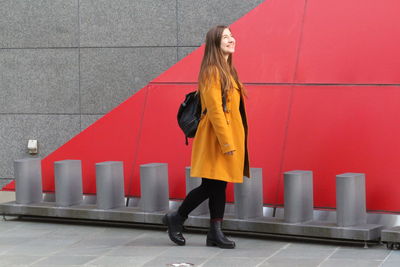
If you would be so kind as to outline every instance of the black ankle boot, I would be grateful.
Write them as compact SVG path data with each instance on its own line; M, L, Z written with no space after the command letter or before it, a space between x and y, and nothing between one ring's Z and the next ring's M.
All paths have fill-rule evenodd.
M182 234L183 228L183 224L184 222L187 218L180 216L177 211L174 211L174 212L166 214L163 218L162 220L165 226L166 224L168 228L168 233L170 240L177 244L181 246L185 245L185 239Z
M210 224L210 229L207 236L207 240L206 242L207 246L217 246L221 248L227 248L231 249L235 248L235 242L228 239L223 233L221 229L221 225L222 221L211 221Z

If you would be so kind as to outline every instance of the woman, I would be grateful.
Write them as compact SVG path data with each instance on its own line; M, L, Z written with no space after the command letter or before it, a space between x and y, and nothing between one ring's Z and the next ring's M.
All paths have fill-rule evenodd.
M249 177L249 169L247 147L247 123L244 102L245 91L238 78L237 72L232 63L232 55L235 50L235 41L230 30L227 26L216 26L208 31L206 38L205 50L201 65L198 84L203 112L194 140L192 148L191 177L202 177L202 182L200 186L192 190L186 197L177 211L164 215L163 222L167 225L170 239L178 245L185 245L185 240L182 234L183 224L189 214L193 210L205 200L209 198L210 222L210 229L208 233L206 242L207 246L217 246L221 248L235 248L235 242L227 239L221 230L221 224L224 216L226 197L226 182L243 183L243 176Z

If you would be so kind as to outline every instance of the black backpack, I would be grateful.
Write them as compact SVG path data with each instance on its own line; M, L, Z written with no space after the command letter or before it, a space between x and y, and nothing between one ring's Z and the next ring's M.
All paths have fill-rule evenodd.
M181 128L185 135L186 141L186 145L188 145L188 138L192 138L195 136L201 116L201 109L202 111L200 97L198 91L194 91L186 94L185 99L181 104L178 111L177 118L179 127ZM202 113L206 114L207 110Z

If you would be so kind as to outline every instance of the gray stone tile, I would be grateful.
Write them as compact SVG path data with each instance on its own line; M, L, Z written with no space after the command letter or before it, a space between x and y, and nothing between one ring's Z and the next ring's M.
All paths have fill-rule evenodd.
M218 257L253 257L266 258L277 252L280 248L267 248L263 247L255 248L244 248L236 247L235 249L231 250L224 250L218 254Z
M380 266L383 267L396 267L400 266L400 261L386 261Z
M339 246L335 244L323 243L316 243L306 242L302 242L296 241L298 242L291 242L288 248L292 249L305 250L315 249L320 250L325 250L325 249L333 251L333 250L338 248Z
M12 238L15 237L34 238L38 238L50 233L53 230L49 229L26 229L22 227L18 227L13 230L2 234L2 237L8 237Z
M103 229L99 231L96 235L96 236L104 238L118 238L131 239L135 239L144 235L145 235L145 233L142 229L138 229L122 227L121 228L117 227L103 227Z
M293 248L289 247L281 250L278 253L271 257L271 259L275 260L282 259L314 259L316 260L321 259L321 260L326 258L333 253L335 249L333 248L330 249L314 247L304 248Z
M389 250L383 249L380 247L372 247L367 249L363 248L342 247L334 253L330 258L331 259L346 259L357 260L361 259L366 260L378 260L383 260L387 257L390 252Z
M61 249L61 250L54 254L54 256L101 256L106 254L111 251L114 247L96 246L88 246L84 245L86 246L72 246Z
M2 235L2 236L0 239L0 245L5 246L5 245L12 246L17 246L17 245L26 243L32 240L33 240L33 238L21 237L6 237Z
M52 239L38 238L30 241L29 242L25 242L21 244L16 246L5 253L5 255L18 255L23 254L21 255L42 256L49 256L54 253L58 251L79 241L77 238L73 239L69 238L69 239L65 238L61 239Z
M85 265L86 266L95 267L107 267L126 266L141 266L147 262L151 261L154 257L137 256L133 257L109 256L103 256Z
M81 131L82 131L90 126L94 123L99 119L105 115L81 115Z
M0 19L0 47L6 48L29 47L69 47L78 46L79 31L78 20L78 0L43 0L39 1L21 0L17 1L13 0L1 0Z
M387 261L400 261L400 251L398 250L392 250L386 260Z
M61 248L53 246L29 246L25 243L14 247L8 250L4 253L4 255L9 256L25 255L30 256L47 257L53 254L61 249Z
M83 113L94 114L102 114L107 112L131 96L138 90L145 86L151 80L156 77L162 72L166 70L176 62L176 48L100 48L96 49L81 49L81 109Z
M87 227L78 226L72 227L64 226L64 225L57 230L53 230L49 233L45 235L44 236L44 237L49 238L76 238L74 237L87 238L100 234L103 230L104 229L94 227L90 227L86 226Z
M199 47L178 47L178 61L179 61L185 57L198 48Z
M32 265L31 266L53 266L72 265L82 265L87 263L90 261L95 259L97 257L91 256L51 256L39 261Z
M52 223L43 221L36 221L20 220L16 219L13 223L14 225L15 223L18 228L38 230L54 230L67 227L71 227L72 226L66 225L61 225L56 223Z
M288 245L290 243L286 241L285 241L270 239L264 239L245 237L236 236L232 238L235 241L238 248L262 248L275 249L279 249Z
M222 0L218 1L208 0L178 0L178 21L179 25L178 38L178 46L197 46L204 42L205 35L210 27L221 24L223 25L227 25L231 24L254 8L264 1L262 0L250 0L246 1L238 0Z
M382 261L365 260L355 259L332 259L330 258L322 263L320 266L323 267L338 267L336 266L345 267L376 267L381 265Z
M113 248L116 246L120 246L124 245L129 242L130 242L130 238L114 238L108 237L104 238L102 237L99 237L95 238L91 238L83 239L78 243L71 247L91 247L96 248L94 247L109 248Z
M262 263L259 267L316 267L323 261L320 259L268 259L268 260Z
M66 142L79 132L79 115L0 115L0 137L1 135L0 144L1 148L0 153L0 177L14 177L13 168L13 161L17 159L31 157L27 152L27 144L29 139L37 139L39 144L39 152L38 156L43 158L50 153Z
M226 250L205 246L206 233L184 232L188 244L182 247L177 246L170 241L165 230L159 230L125 227L114 227L72 224L65 224L31 221L21 221L17 220L5 221L0 221L0 229L10 229L1 232L0 245L0 266L55 266L59 265L70 266L158 266L165 266L172 263L193 263L197 266L242 266L265 266L281 267L286 266L338 266L380 266L399 266L400 251L389 251L383 246L372 246L368 249L347 246L338 247L334 245L321 243L290 242L272 239L258 239L240 235L230 236L238 244L234 250ZM345 251L353 257L353 253L358 253L358 258L335 258L333 252L340 252L339 255L344 256ZM385 255L384 260L376 259ZM22 238L29 235L31 238Z
M200 246L193 245L189 243L185 246L172 246L166 250L161 254L159 255L162 257L166 257L170 255L184 255L187 257L195 257L205 258L212 257L217 254L221 253L221 250L214 247L208 247L204 245Z
M121 246L115 248L107 253L107 256L126 256L135 257L139 256L148 257L154 257L154 255L158 255L170 249L167 247L153 247L145 246L147 247L131 246Z
M254 258L250 257L244 258L245 257L237 258L233 258L235 257L230 258L224 257L214 257L202 265L202 267L216 267L214 266L223 267L244 267L242 266L251 267L256 266L264 261L264 258Z
M0 96L0 113L79 113L79 93L78 50L74 49L0 49L0 71L1 75Z
M189 263L193 264L197 266L206 261L206 258L192 257L178 256L162 257L160 256L144 264L143 267L157 267L166 266L170 265L174 263ZM214 265L217 266L221 266L219 265Z
M177 29L176 18L176 0L138 0L134 1L126 0L116 0L112 1L102 0L80 0L80 10L81 46L99 47L122 46L172 46L176 45L176 33Z
M17 220L17 217L6 216L6 220L4 220L0 219L0 230L14 231L13 230L13 229L17 229L21 224L21 222Z
M192 233L184 232L184 236L186 240L188 245L193 246L200 247L204 247L206 243L206 239L207 233ZM160 238L165 238L165 236L168 240L168 234L166 231L162 234L164 235Z
M158 232L146 232L146 234L139 237L125 244L125 246L144 247L148 246L159 247L164 247L168 248L174 245L172 244L168 237L168 235L164 232L160 232L156 231Z
M12 255L14 256L6 255L2 255L0 259L0 266L8 267L13 266L26 266L32 263L41 259L43 258L39 256L18 255Z

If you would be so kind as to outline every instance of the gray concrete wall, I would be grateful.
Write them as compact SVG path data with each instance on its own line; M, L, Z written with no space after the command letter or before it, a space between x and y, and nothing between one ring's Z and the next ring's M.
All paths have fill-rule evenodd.
M44 157L77 134L144 86L150 81L200 45L208 28L217 24L230 24L258 5L263 0L66 0L1 0L0 7L0 179L13 177L13 159L29 157L26 148L28 139L35 139L39 141L40 156Z

